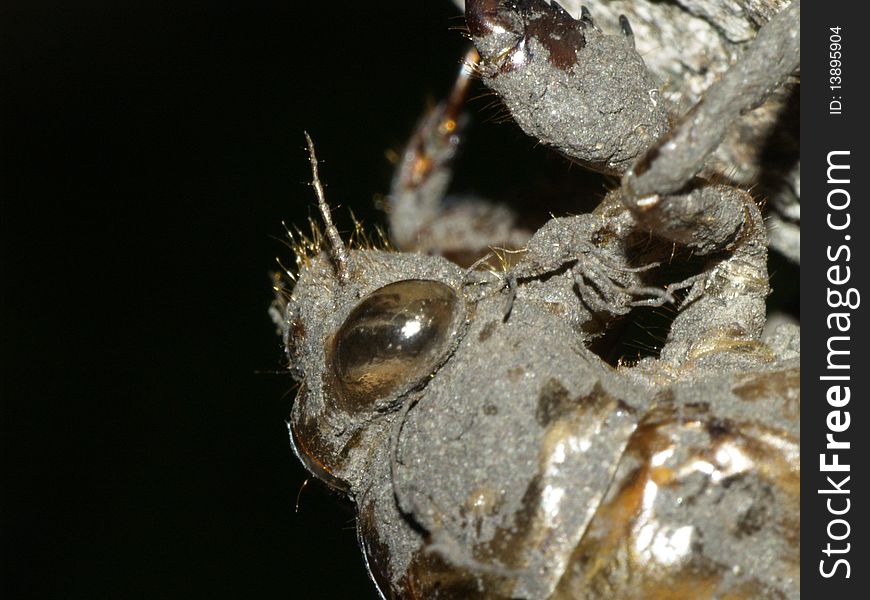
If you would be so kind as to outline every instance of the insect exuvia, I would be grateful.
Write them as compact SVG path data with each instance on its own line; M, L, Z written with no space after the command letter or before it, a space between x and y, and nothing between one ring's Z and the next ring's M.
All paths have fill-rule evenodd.
M775 101L799 70L799 1L760 17L737 62L709 84L692 110L674 119L670 98L696 94L690 75L666 90L635 48L635 41L651 24L618 17L612 34L588 10L541 0L467 0L468 33L473 43L451 94L422 118L401 159L390 196L389 231L394 249L347 245L332 224L311 139L307 140L324 233L298 242L296 282L278 285L279 322L299 389L288 425L296 453L313 474L350 496L357 505L359 540L374 583L387 598L795 598L799 596L799 329L792 324L765 332L768 237L757 200L737 183L740 173L767 168L748 153L726 179L709 157L734 141L729 124L763 103L764 119L778 119ZM524 131L572 160L621 179L592 213L553 218L533 233L504 206L479 200L442 202L465 118L464 99L473 75L495 92ZM631 318L636 307L671 306L674 314L660 353L610 365L595 345L615 322ZM791 171L777 166L776 173L788 182ZM743 30L730 20L723 31Z

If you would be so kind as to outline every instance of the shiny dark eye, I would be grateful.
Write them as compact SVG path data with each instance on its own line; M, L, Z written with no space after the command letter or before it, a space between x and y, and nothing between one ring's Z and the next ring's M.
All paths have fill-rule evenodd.
M449 345L456 325L459 300L455 291L447 285L432 280L406 280L390 284L378 289L362 299L349 315L335 336L331 363L338 385L343 407L351 411L370 410L378 400L411 387L432 373L440 364Z

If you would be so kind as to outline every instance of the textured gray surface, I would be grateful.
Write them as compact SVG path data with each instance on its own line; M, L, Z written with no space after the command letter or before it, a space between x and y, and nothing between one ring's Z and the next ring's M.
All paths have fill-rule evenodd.
M437 258L366 251L351 253L349 288L338 287L326 254L322 254L306 268L288 306L288 333L296 323L305 323L305 332L291 345L295 364L304 373L303 390L294 407L294 425L313 418L325 447L335 450L335 460L321 456L367 514L363 523L367 543L387 546L387 564L378 566L400 590L402 577L424 547L458 569L468 570L485 597L549 598L573 564L572 551L587 531L606 494L620 491L609 483L619 468L633 470L629 443L641 423L662 412L688 415L675 421L668 438L676 450L666 462L676 472L709 453L717 455L707 429L698 429L689 413L722 425L720 437L759 435L752 428L770 427L774 433L762 434L772 453L796 452L798 431L794 411L784 409L798 391L793 387L765 393L765 400L749 402L732 392L740 375L713 375L734 369L733 355L709 352L702 361L682 372L671 363L652 361L638 369L613 370L584 347L589 336L563 316L577 309L578 297L561 294L559 277L520 283L509 320L504 321L503 293L489 294L469 303L463 322L454 332L455 345L445 363L423 384L395 397L396 410L350 413L336 408L329 385L329 338L364 294L396 279L415 278L442 281L463 294L462 273ZM798 597L795 571L782 565L792 555L778 527L790 516L777 498L786 495L759 467L765 457L755 456L757 467L731 450L739 472L729 473L727 464L709 472L699 471L656 495L654 528L689 531L693 540L704 540L702 554L678 546L672 559L650 549L645 563L706 561L728 571L720 590L737 589L748 581L762 581L763 597ZM772 346L759 353L740 354L742 368L774 373L787 367ZM757 502L764 502L765 519L747 538L735 524L750 519ZM699 497L688 512L676 498ZM630 573L614 568L610 576L631 581Z
M297 284L279 292L278 304L290 365L301 385L290 423L296 453L315 474L350 495L358 505L360 539L374 579L387 597L466 598L799 598L799 328L787 323L766 332L767 240L761 213L750 195L736 188L688 178L677 192L638 197L614 189L592 214L551 219L502 265L466 270L441 257L357 247L344 253L331 230L297 244ZM653 78L625 35L606 36L590 24L575 25L539 2L528 12L486 16L530 34L515 46L516 36L494 27L477 29L474 39L484 59L478 69L528 133L585 163L610 173L622 173L669 125L649 88ZM360 396L335 358L362 309L392 283L408 280L442 298L447 288L457 301L419 364L411 357L390 385ZM660 352L633 363L608 364L593 350L609 329L637 308L667 305L674 315ZM399 174L424 173L414 185L397 184L398 196L441 185L449 170L455 124L449 103L436 108L416 132ZM759 5L723 4L712 14L709 3L653 4L705 23L721 20L715 39L740 44L770 17ZM385 330L406 332L409 340L428 325L392 301L378 308ZM392 335L355 347L360 364L384 365L393 356ZM454 223L430 189L422 198L433 208L427 226ZM553 43L583 33L582 51L563 55ZM419 231L410 226L399 236L413 244ZM693 93L689 75L680 84ZM470 222L466 240L480 223ZM691 271L679 276L681 262Z
M660 2L648 0L566 0L560 4L575 17L580 17L582 5L588 8L600 30L612 34L620 31L619 16L624 14L631 24L637 49L652 76L663 103L675 118L697 104L707 90L733 64L739 59L760 28L790 3L785 0L683 0L673 2ZM795 91L796 83L792 80L756 110L724 121L729 127L723 143L717 147L709 163L711 171L724 173L738 184L755 187L755 193L770 203L770 245L792 261L800 262L800 209L799 132L794 114L800 110ZM455 4L463 10L465 1L457 0Z
M525 132L545 144L556 148L577 161L608 173L621 174L656 140L667 131L668 116L664 103L659 97L657 84L647 71L641 58L633 49L630 41L623 36L606 35L594 28L586 28L582 58L568 71L552 65L547 47L536 37L531 37L524 51L530 56L522 66L494 76L486 65L482 68L490 86L510 108L512 117ZM501 48L495 47L489 57L496 56Z
M733 122L741 116L760 105L800 67L800 1L796 0L761 29L755 39L749 44L738 62L705 91L703 98L675 127L672 133L658 141L649 152L657 155L649 159L649 164L643 173L637 172L625 182L636 196L643 196L654 193L666 194L677 191L684 183L703 169L705 163L698 158L706 157L720 145Z

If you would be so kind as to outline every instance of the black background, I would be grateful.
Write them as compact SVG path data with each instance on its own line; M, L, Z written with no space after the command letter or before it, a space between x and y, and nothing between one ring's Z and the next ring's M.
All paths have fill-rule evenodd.
M355 540L352 510L317 484L300 489L306 475L291 453L284 422L293 398L279 340L267 315L275 256L293 260L281 242L283 221L304 223L313 203L302 133L307 128L315 138L331 204L351 207L368 222L383 221L372 200L387 191L392 168L384 153L400 149L426 102L447 91L465 46L449 1L374 3L134 3L2 3L2 27L2 197L2 438L5 473L2 496L3 594L6 598L374 597ZM521 197L524 191L506 176L502 156L510 156L509 172L568 173L565 162L550 157L511 125L474 127L458 184ZM337 210L339 223L348 228L347 211Z
M282 243L282 221L304 222L312 201L302 130L315 136L331 201L366 215L374 194L386 192L392 167L383 154L400 146L426 101L448 87L465 42L451 27L455 8L444 2L343 3L214 3L200 7L184 3L3 3L2 215L3 459L10 470L3 494L3 596L9 598L374 597L356 545L352 512L319 486L309 485L295 504L305 474L292 455L283 422L292 399L290 379L284 375L281 346L267 314L275 255L293 261Z

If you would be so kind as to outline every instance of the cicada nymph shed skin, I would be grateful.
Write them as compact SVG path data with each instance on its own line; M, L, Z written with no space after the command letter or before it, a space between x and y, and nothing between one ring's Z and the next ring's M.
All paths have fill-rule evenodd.
M310 137L307 144L325 233L299 243L295 284L279 285L280 324L298 391L288 424L295 452L313 474L350 497L357 506L359 540L373 580L385 598L676 599L799 598L799 332L793 325L766 331L767 239L761 211L752 195L704 172L704 155L691 167L669 154L669 145L707 116L702 106L682 119L673 119L634 45L631 25L623 19L616 34L604 33L586 10L574 17L554 1L467 1L468 32L478 50L469 52L453 93L423 117L401 160L390 197L390 231L398 250L347 246L331 222ZM473 72L499 95L522 130L573 160L623 179L593 213L550 219L533 234L507 209L485 201L442 203L463 122L462 102ZM675 317L659 354L612 365L593 350L610 325L640 307L671 307ZM747 54L747 62L797 26L799 2L770 21ZM685 173L681 182L658 176L661 161L674 160ZM486 260L490 247L510 248L499 267ZM768 94L794 69L769 73ZM682 272L672 264L691 256L694 272Z

